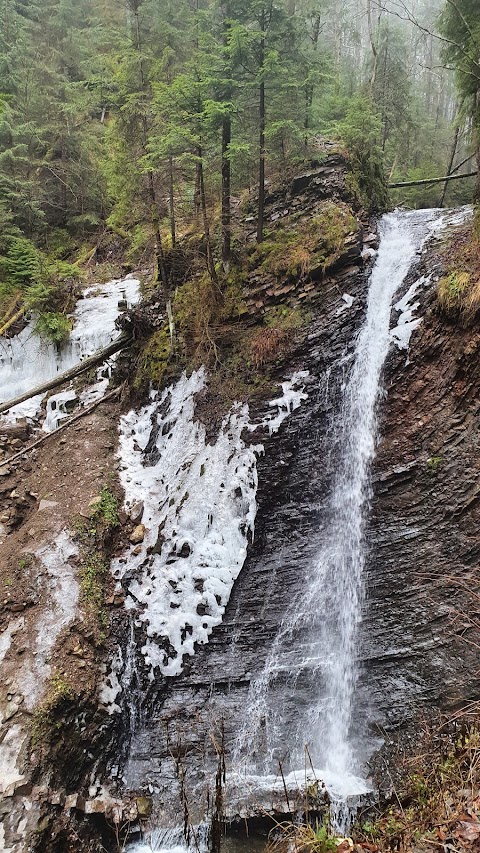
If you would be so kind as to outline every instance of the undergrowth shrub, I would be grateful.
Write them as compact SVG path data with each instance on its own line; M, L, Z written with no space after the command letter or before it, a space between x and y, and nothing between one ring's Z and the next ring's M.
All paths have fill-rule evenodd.
M439 304L443 312L451 318L459 318L466 322L472 321L480 308L480 276L478 280L470 271L453 270L439 280L437 291Z
M289 334L287 330L279 328L268 328L262 327L256 331L252 337L250 345L252 361L255 368L258 369L268 363L275 361L288 348Z
M297 823L288 821L277 825L271 833L264 853L290 853L290 851L296 851L304 853L336 853L338 841L330 831L327 818L321 824L317 820L315 824L307 823Z
M44 340L49 341L60 347L67 341L71 330L71 323L65 314L73 309L76 299L76 283L80 275L78 267L56 258L49 257L26 238L20 237L10 241L6 255L0 258L0 327L8 332L11 325L8 321L17 311L19 314L32 312L39 315L35 330Z
M250 352L253 365L257 370L263 366L273 362L282 355L290 351L295 342L298 332L307 325L311 318L309 312L299 308L294 308L287 306L277 306L266 313L264 320L264 326L255 331L250 339Z
M55 312L45 312L39 315L35 328L35 331L44 341L52 343L59 348L66 343L70 334L72 326L71 320L63 314Z
M37 248L27 238L17 238L11 241L6 257L4 265L7 281L14 288L24 290L37 283L42 279L43 275L41 258L41 254Z
M401 850L422 849L424 841L436 847L442 848L462 837L462 833L473 829L477 838L480 825L476 816L480 781L480 754L479 703L471 703L468 710L474 715L470 721L467 713L463 718L455 719L450 730L448 720L438 727L438 719L435 725L426 729L417 746L418 754L403 757L399 764L403 772L395 790L395 797L381 809L377 807L376 814L371 814L354 829L355 836L375 845L378 850ZM462 819L468 822L461 828ZM448 849L459 849L455 846Z

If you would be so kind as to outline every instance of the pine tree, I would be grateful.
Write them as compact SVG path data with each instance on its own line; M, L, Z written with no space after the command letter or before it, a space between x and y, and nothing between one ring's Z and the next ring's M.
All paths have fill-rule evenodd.
M446 57L455 67L458 85L462 97L471 118L473 130L473 138L478 170L476 189L476 200L480 203L480 20L478 0L448 0L440 18L440 29L445 39L444 53Z

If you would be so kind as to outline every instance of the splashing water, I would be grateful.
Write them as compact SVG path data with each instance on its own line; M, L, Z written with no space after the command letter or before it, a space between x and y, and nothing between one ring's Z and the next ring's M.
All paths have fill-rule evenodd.
M351 817L349 801L370 790L361 776L362 746L353 731L355 694L358 672L358 632L362 611L365 556L364 530L370 495L369 471L377 440L377 403L382 393L381 374L391 341L390 328L391 302L426 239L453 219L442 212L429 210L385 215L380 226L381 242L369 289L366 317L356 343L352 369L344 390L342 406L336 421L334 441L339 450L336 473L316 558L308 573L303 591L286 616L273 644L262 672L251 684L249 702L235 747L234 765L249 774L271 774L279 758L288 771L304 766L306 753L317 777L324 781L330 793L335 829L346 831Z
M208 853L209 831L207 824L202 824L190 828L191 839L185 839L185 831L183 825L172 828L158 828L147 834L143 841L135 841L127 845L126 849L127 853Z

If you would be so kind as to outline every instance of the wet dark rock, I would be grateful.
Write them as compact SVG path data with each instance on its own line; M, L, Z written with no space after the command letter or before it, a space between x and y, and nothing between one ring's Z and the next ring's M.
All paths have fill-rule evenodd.
M144 505L143 501L139 501L134 504L130 510L129 515L131 521L134 525L138 525L141 521L143 516L144 509Z
M383 376L388 394L380 408L381 438L372 476L372 510L366 534L368 546L366 603L360 644L361 668L356 705L356 731L366 755L380 745L378 731L386 733L385 756L388 761L391 738L405 738L405 749L415 742L415 728L422 716L433 710L446 711L480 695L475 644L467 642L474 629L468 619L480 552L477 532L480 519L479 462L480 441L478 397L480 366L470 331L446 328L434 310L434 283L419 295L424 321L412 338L409 364L404 353L392 347ZM140 655L136 662L144 684L143 722L134 735L125 772L128 787L147 790L149 785L159 786L162 800L178 809L178 769L171 746L174 742L185 761L199 816L206 806L206 791L216 767L217 755L211 740L224 731L227 761L247 699L250 680L261 670L273 640L293 598L302 591L306 570L315 558L339 450L332 443L332 424L339 411L342 388L358 329L364 316L368 273L356 265L322 287L322 306L316 312L308 335L292 354L291 369L309 369L308 400L285 422L276 436L261 435L266 454L258 460L259 484L255 538L227 606L222 624L213 631L208 644L184 661L184 674L172 680L157 677L153 685ZM340 313L343 275L354 302ZM294 723L295 707L285 703L282 715ZM262 418L262 402L252 404L252 416ZM299 683L296 703L306 701Z

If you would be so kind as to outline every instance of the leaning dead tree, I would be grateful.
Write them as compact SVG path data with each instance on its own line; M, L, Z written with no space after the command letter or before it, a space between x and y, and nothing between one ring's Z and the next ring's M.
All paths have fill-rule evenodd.
M60 433L66 430L73 424L77 422L85 416L92 413L99 405L109 401L120 395L121 391L121 386L114 389L102 397L96 400L88 406L61 424L55 429L43 435L32 443L8 459L2 460L1 467L4 469L43 444Z
M390 189L396 188L407 187L448 182L448 181L462 179L476 176L478 174L477 170L472 172L457 174L453 174L441 177L427 179L408 181L387 184Z
M105 362L109 357L124 348L130 342L131 336L123 332L119 337L108 345L68 370L56 376L47 382L30 389L29 391L5 402L0 404L0 415L13 407L35 396L45 393L58 387L75 378L90 369Z

